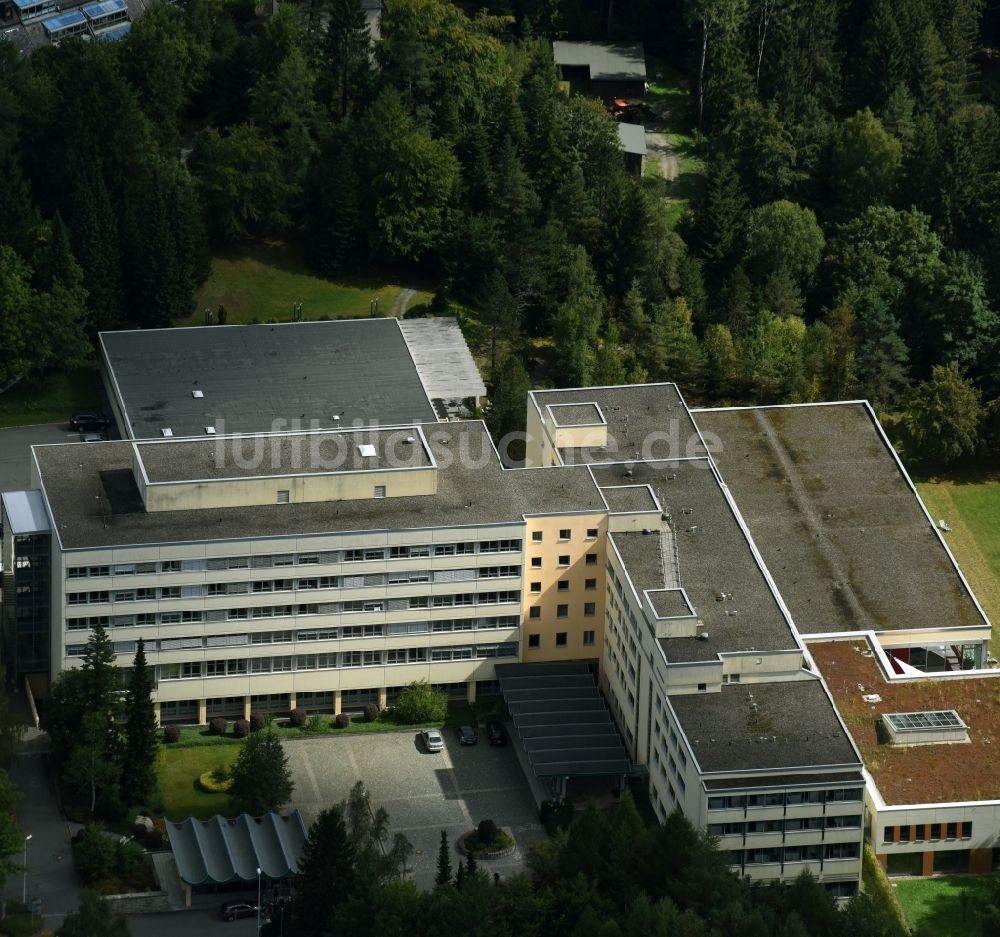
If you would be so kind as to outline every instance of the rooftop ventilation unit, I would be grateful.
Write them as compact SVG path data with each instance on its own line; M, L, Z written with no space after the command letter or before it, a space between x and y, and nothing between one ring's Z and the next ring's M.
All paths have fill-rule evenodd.
M370 444L361 444L357 446L360 457L370 458L376 456L376 449L374 445Z
M195 389L191 391L191 396L196 399L204 398L204 392L199 389Z
M414 436L406 436L403 440L404 443L408 444L412 444L416 441Z
M204 429L206 435L216 435L216 428L213 426L206 426Z
M881 719L881 726L893 746L902 746L964 742L969 742L968 728L955 710L900 713L883 713Z
M335 422L340 422L342 416L338 415L333 415L331 419Z
M166 438L173 437L173 432L171 428L162 428L161 431L161 435Z

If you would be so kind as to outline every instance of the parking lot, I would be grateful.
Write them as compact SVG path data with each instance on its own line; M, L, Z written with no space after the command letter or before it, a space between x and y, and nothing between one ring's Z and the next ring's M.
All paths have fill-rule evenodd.
M460 746L454 733L445 731L445 751L428 754L417 731L404 733L371 734L317 739L289 740L285 745L296 786L290 806L299 808L309 826L321 809L346 798L352 786L361 779L368 790L373 807L385 807L390 817L390 835L403 832L415 849L409 863L410 875L420 888L433 886L442 828L447 831L453 850L458 837L487 817L512 830L519 849L513 857L481 863L485 870L506 876L522 870L527 844L545 837L527 784L511 745L492 747L482 738L476 746ZM453 854L453 869L459 858L457 850Z
M80 433L71 430L68 423L62 424L41 424L0 429L0 491L25 490L30 483L30 446L55 443L78 442L81 438Z

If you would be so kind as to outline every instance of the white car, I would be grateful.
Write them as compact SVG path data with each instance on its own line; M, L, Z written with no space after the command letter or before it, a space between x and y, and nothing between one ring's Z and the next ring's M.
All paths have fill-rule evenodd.
M428 752L441 752L444 748L444 742L440 731L432 728L422 730L421 734Z

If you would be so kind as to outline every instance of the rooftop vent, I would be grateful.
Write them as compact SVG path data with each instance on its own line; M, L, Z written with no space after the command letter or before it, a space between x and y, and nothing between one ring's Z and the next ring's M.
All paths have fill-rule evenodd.
M199 389L195 389L191 391L191 397L198 399L204 398L204 392Z
M376 457L376 449L374 445L370 444L361 444L357 447L360 456L365 458Z
M699 632L697 636L699 640L706 641L710 639L710 635L707 631Z
M632 478L633 476L633 470L631 469L626 469L624 473L624 477L628 478Z
M173 437L173 431L170 427L161 429L161 433L163 437Z
M204 429L206 435L215 435L217 431L214 426L206 426Z
M409 444L413 444L415 441L415 437L411 435L409 436L404 437L403 442Z
M341 420L341 416L339 414L337 415L333 415L331 419L335 422L339 422Z
M884 713L881 718L881 725L892 745L901 746L958 742L969 742L968 728L955 710L900 713Z

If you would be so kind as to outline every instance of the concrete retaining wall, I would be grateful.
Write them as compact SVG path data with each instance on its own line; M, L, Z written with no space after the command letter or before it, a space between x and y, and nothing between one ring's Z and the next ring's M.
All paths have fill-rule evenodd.
M125 914L158 913L172 911L167 893L163 891L149 892L105 896L105 900L111 904L116 911Z

